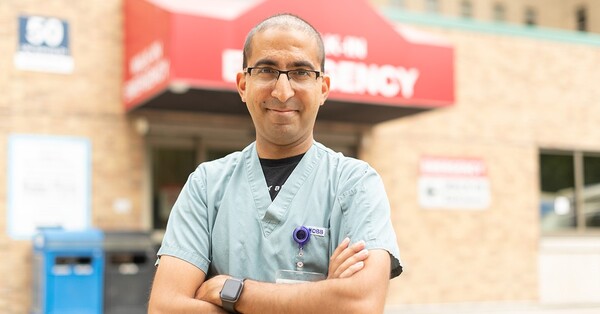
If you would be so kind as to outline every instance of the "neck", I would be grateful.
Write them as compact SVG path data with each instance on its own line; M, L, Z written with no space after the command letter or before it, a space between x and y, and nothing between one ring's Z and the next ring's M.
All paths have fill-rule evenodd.
M309 150L313 143L313 139L311 135L311 137L299 142L283 145L281 145L263 140L257 139L256 144L257 153L260 158L271 159L280 159L299 155L305 153Z

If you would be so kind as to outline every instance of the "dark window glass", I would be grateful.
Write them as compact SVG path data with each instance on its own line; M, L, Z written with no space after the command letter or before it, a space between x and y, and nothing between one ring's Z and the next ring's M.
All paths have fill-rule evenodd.
M153 224L155 229L165 229L169 214L180 192L188 177L194 170L197 165L195 150L191 149L157 147L152 149L151 156L152 160L153 192Z
M226 156L235 151L231 149L208 149L206 154L207 156L206 157L208 161L218 159Z
M472 5L470 1L462 1L461 4L461 16L465 18L471 18L472 16Z
M525 11L525 24L529 26L535 26L537 23L536 18L537 20L536 11L531 7L527 7Z
M582 7L577 9L576 14L576 26L578 31L581 31L586 32L588 28L587 17L587 12L586 8Z
M600 228L600 156L584 156L583 161L584 178L583 203L586 228Z
M540 204L541 226L543 231L552 231L576 228L577 212L575 205L575 199L574 195L575 187L574 159L572 155L548 154L540 154L540 174L541 196Z
M499 22L504 22L506 18L505 15L505 8L503 4L497 3L496 3L493 8L493 17L494 21Z

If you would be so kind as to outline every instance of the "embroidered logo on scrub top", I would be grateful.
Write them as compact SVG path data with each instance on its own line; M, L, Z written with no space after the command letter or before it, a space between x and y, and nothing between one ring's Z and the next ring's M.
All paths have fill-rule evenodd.
M310 234L314 236L317 236L322 237L326 236L327 230L326 228L312 227L306 227L310 230Z

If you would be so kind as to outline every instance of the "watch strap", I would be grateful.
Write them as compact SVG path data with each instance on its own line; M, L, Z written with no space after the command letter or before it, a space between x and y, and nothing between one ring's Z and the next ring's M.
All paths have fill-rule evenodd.
M223 309L229 313L238 313L235 309L235 302L225 301L227 300L222 300L222 305Z

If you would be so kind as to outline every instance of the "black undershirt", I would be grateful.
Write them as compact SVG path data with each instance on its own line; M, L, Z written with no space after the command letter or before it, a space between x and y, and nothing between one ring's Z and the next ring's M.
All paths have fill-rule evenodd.
M305 154L295 156L281 159L266 159L260 158L261 167L265 176L271 199L274 200L280 190L287 179Z

